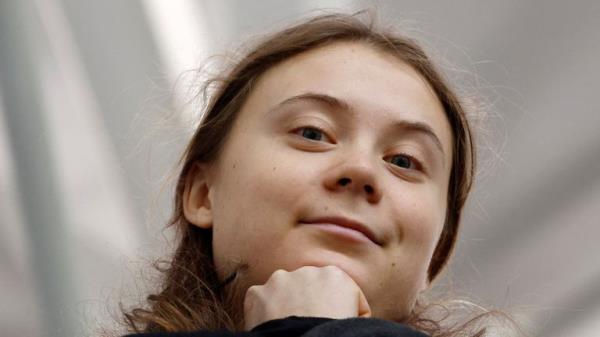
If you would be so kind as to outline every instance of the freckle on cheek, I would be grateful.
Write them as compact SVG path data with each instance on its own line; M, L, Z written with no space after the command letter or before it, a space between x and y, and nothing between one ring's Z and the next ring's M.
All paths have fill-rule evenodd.
M275 165L272 169L274 172L276 169Z
M396 263L392 263L392 267L395 267L396 265Z

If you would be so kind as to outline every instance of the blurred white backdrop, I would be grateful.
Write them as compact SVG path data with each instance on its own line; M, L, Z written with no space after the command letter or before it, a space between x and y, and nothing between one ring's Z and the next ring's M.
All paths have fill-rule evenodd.
M202 1L182 0L160 1L1 0L0 5L0 254L0 328L2 336L87 336L96 325L110 324L109 310L117 300L135 298L139 267L147 259L164 254L170 233L163 228L171 206L171 187L165 182L193 127L198 105L186 104L196 77L179 75L204 65L208 56L226 53L257 34L266 33L321 8L351 11L376 7L382 18L421 40L439 58L449 61L442 64L459 87L485 98L489 118L481 155L481 174L467 208L458 249L446 276L456 288L491 306L506 307L533 320L540 337L598 336L600 315L600 188L600 83L600 2L594 1L388 1Z

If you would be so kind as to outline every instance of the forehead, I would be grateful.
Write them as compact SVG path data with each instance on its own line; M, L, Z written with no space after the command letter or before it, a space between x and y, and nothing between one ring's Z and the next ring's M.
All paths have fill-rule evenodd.
M377 116L378 120L394 121L403 120L418 121L429 125L438 135L444 146L446 155L451 153L452 133L441 103L428 83L410 66L395 56L378 50L364 43L354 42L338 42L313 49L290 58L274 66L261 76L247 101L247 105L259 105L254 110L265 111L288 98L310 92L320 93L343 99L356 111L365 112L365 116Z

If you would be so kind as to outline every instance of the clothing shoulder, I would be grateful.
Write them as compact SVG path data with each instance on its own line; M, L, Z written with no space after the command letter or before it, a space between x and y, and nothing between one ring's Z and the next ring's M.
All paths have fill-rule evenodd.
M305 333L301 337L323 337L327 336L350 337L429 337L425 334L415 330L405 325L386 320L374 318L347 318L349 319L333 320L316 326Z
M246 332L216 331L203 331L179 333L154 333L130 335L125 337L328 337L332 336L343 337L428 337L428 336L409 327L404 325L389 321L375 318L359 318L337 319L314 317L305 317L291 316L286 318L273 320L265 322Z

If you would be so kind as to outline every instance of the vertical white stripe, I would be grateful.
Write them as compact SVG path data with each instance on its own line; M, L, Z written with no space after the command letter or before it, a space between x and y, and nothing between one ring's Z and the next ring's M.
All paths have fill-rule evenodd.
M173 0L169 1L155 0L149 0L142 3L160 54L167 73L165 74L174 91L175 105L182 110L179 116L181 124L192 129L196 124L189 121L197 121L199 116L192 105L186 104L192 98L194 93L192 88L197 88L204 78L196 72L199 67L207 65L201 64L211 54L213 42L211 41L209 28L206 23L207 19L204 12L198 6L197 1L183 0Z

